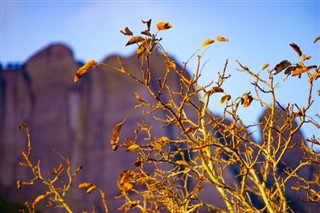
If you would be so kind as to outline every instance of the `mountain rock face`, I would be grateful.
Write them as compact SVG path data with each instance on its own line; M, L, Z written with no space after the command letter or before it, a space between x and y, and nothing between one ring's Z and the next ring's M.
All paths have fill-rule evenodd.
M43 49L28 60L21 69L0 71L0 194L12 201L33 201L39 193L44 193L43 185L38 185L17 189L16 184L17 178L23 177L28 180L32 177L29 170L19 166L18 162L22 159L20 150L26 150L26 135L24 131L18 131L17 127L22 123L27 123L31 131L32 149L32 160L40 159L43 174L46 174L54 168L58 166L62 156L70 158L72 170L82 165L83 169L74 180L73 187L82 182L93 182L106 193L106 198L110 212L115 212L124 202L115 198L119 193L117 186L117 180L121 171L131 168L136 156L119 148L115 153L111 148L110 141L114 126L121 121L127 114L131 113L125 123L121 134L126 137L133 137L136 124L141 121L141 111L132 111L133 107L137 102L133 94L135 90L147 100L152 100L147 94L143 87L128 77L100 65L94 72L87 75L76 84L73 83L73 77L78 66L70 49L64 45L56 44ZM102 212L102 205L98 191L88 195L83 191L76 189L69 192L68 199L71 204L71 208L76 212L89 211L94 204L96 212ZM174 128L163 128L155 121L150 118L146 118L154 127L155 136L166 135L173 139L181 133ZM151 69L155 80L164 70L163 59L160 54L156 53L152 57ZM140 62L133 56L123 60L123 65L134 73L140 71ZM178 77L173 74L169 79L168 83L172 89L178 89ZM117 56L110 56L104 60L109 64L117 64ZM212 194L205 196L219 200L215 190L209 190ZM232 171L227 171L226 176L232 181L236 181ZM292 156L285 156L287 162L290 162ZM302 135L295 140L301 143ZM296 150L292 152L293 156L300 151ZM153 82L155 88L159 82ZM303 171L310 176L310 171ZM218 205L224 206L222 200ZM51 212L58 212L54 208ZM165 116L158 112L160 117ZM40 202L39 207L44 207ZM295 159L295 163L300 160Z

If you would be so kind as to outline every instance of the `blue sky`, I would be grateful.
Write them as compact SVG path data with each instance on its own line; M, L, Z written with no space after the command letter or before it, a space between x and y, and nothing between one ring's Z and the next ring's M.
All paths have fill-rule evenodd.
M205 39L214 38L219 35L229 38L230 42L226 43L214 43L203 59L208 61L203 72L202 84L204 84L216 79L217 72L222 70L225 60L229 58L229 67L228 72L234 76L224 89L234 96L241 95L245 92L255 92L250 84L252 80L243 74L236 71L237 66L236 59L254 71L259 73L263 64L269 63L271 69L282 60L286 59L295 63L300 59L288 44L296 42L304 53L313 57L308 64L319 64L320 48L320 43L313 44L314 38L320 34L320 1L236 1L101 1L69 1L65 0L47 1L13 1L1 0L1 30L0 63L5 64L12 62L24 62L37 51L53 43L64 43L71 47L77 60L86 61L92 59L101 61L108 55L115 53L129 55L133 53L135 47L125 47L128 38L118 32L127 26L135 33L141 32L145 27L140 21L152 18L153 30L158 21L168 21L173 24L173 28L160 34L164 48L180 62L186 61L201 45ZM279 74L276 80L282 85L278 93L280 99L284 105L288 102L306 103L307 79L303 82L293 78L283 82L283 75ZM257 122L261 109L257 103L250 108L241 110L247 123ZM319 131L308 124L303 130L306 135L315 134L319 136ZM209 106L214 112L221 112L222 108L218 103L219 97ZM316 102L310 113L314 114L319 113L320 105L319 96L315 96ZM189 63L189 71L194 72L196 64L195 59Z

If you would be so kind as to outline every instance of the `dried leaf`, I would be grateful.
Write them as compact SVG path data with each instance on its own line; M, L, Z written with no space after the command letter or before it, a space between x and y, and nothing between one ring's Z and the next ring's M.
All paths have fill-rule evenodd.
M302 54L302 53L299 46L297 44L293 43L289 44L296 52L300 57Z
M262 67L262 70L266 69L269 65L267 62L266 65L265 63Z
M141 41L145 40L143 37L139 36L135 36L131 38L130 39L127 43L126 46L141 42Z
M145 51L150 52L152 48L149 51L150 42L151 44L151 39L144 39L139 46L136 52L136 55L138 59Z
M241 100L244 107L249 107L253 99L251 95L249 93L245 93L242 98Z
M315 43L320 40L320 35L316 37L314 41L314 43Z
M303 60L310 60L312 57L313 56L308 56Z
M216 39L217 40L221 42L228 42L229 40L229 39L221 36L217 36Z
M287 68L286 69L284 73L285 74L290 75L288 74L292 74L291 73L295 68L296 70L296 66L291 66Z
M132 31L129 31L131 30L127 27L119 32L123 33L122 34L129 36L133 35Z
M214 86L216 87L212 87L212 89L206 93L210 94L208 95L215 93L225 92L224 91L221 87Z
M173 27L173 25L168 22L161 22L157 23L157 28L160 32L160 30L165 30L169 29Z
M36 208L34 207L42 200L46 197L46 195L42 195L44 194L40 195L34 200L32 204L32 208Z
M278 64L275 66L274 70L276 71L275 75L279 73L283 70L287 68L287 67L291 65L291 63L289 61L285 60L282 61Z
M302 73L309 72L313 69L317 67L314 65L315 66L311 66L305 67L306 66L299 67L293 71L292 72L291 74L292 76L301 75Z
M87 188L93 185L92 183L88 182L84 182L80 184L79 183L78 188Z
M302 61L309 60L313 57L311 56L307 56L304 54L303 53L301 57Z
M79 68L78 69L74 77L74 83L78 82L81 77L82 77L92 69L93 69L93 68L98 66L98 62L97 62L94 60L90 60L90 61L86 63L86 64Z
M86 189L86 193L88 194L91 193L95 188L96 190L96 185L93 185L91 186Z
M146 48L146 46L142 44L140 45L139 46L136 52L137 59L138 58L145 52Z
M317 80L320 76L320 72L315 71L309 78L308 82L310 83L315 80Z
M79 183L78 188L84 188L88 194L92 192L96 187L96 185L92 183L88 182L84 182L80 184Z
M113 130L113 134L112 138L110 142L112 146L112 149L115 151L117 148L117 144L119 140L119 134L121 130L123 123L124 122L121 122L119 123L115 126Z
M143 21L142 19L142 23L146 24L147 26L147 30L145 31L150 31L151 21L153 20L149 19L148 21Z
M141 34L146 35L151 37L152 36L149 30L144 30L146 31L142 31Z
M141 147L137 144L133 144L129 146L126 151L128 152L132 152L140 148Z
M211 39L209 39L205 40L202 44L202 47L205 46L209 45L215 42L215 41Z
M231 96L229 95L225 95L221 98L220 103L221 104L223 104L231 99Z

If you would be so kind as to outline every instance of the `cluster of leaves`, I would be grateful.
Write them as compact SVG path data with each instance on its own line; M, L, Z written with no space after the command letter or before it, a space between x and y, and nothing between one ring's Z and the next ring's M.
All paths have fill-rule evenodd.
M158 43L161 39L157 39L157 35L159 31L164 30L170 29L173 25L168 22L159 22L157 25L158 32L155 34L151 34L150 30L151 24L151 19L147 21L142 21L147 27L147 29L141 32L141 35L143 35L146 37L138 36L133 36L133 34L131 30L127 27L123 30L119 31L123 34L127 36L131 36L130 40L127 42L126 46L134 44L138 44L138 49L137 47L136 55L138 58L144 53L151 54L152 50L156 47Z
M309 83L313 83L312 82L320 77L320 72L318 68L317 70L317 65L313 65L305 66L304 62L311 59L311 56L307 56L303 54L300 48L297 44L293 43L289 44L296 52L301 59L298 63L294 64L293 64L287 60L284 60L277 64L274 69L275 71L275 75L283 71L287 76L291 75L292 76L297 76L300 78L303 73L309 73L313 70L315 71L310 75L309 76ZM314 42L314 43L320 40L316 38Z
M142 109L141 120L134 130L134 137L120 140L121 132L127 117L115 125L110 143L114 151L123 148L130 152L136 153L136 159L131 170L126 170L121 173L118 180L118 187L121 193L117 198L124 200L124 205L118 209L124 212L137 209L141 212L199 212L203 210L238 212L284 212L293 211L287 198L288 190L287 186L291 180L295 181L293 189L302 194L305 202L320 203L320 154L315 151L314 146L320 144L320 139L315 136L306 140L312 145L308 148L303 141L300 146L303 157L298 165L290 165L283 161L285 154L296 147L294 137L303 125L308 122L320 128L316 118L320 119L319 115L309 115L309 110L314 101L312 96L314 83L320 76L320 67L315 65L308 66L304 64L312 57L304 55L297 44L289 44L299 55L301 61L294 63L284 60L271 69L267 70L268 75L266 79L238 62L239 70L253 78L253 92L245 92L239 97L234 97L223 89L224 85L232 75L227 75L228 59L222 71L218 73L217 80L203 86L198 83L201 75L202 55L217 41L227 43L228 39L222 36L205 40L195 54L180 68L161 46L158 32L173 28L169 22L159 22L156 26L158 31L152 35L151 20L141 22L148 27L137 36L127 27L120 33L131 37L126 45L137 44L136 57L141 60L141 71L139 76L126 69L118 57L118 66L103 63L99 65L94 59L78 69L74 79L75 83L95 66L107 66L129 77L144 87L153 101L148 101L138 92L134 93L137 103L135 110ZM308 75L309 89L306 106L299 106L294 103L282 106L277 99L275 79L282 70L289 77ZM40 180L43 184L48 185L50 190L36 198L32 207L45 197L55 195L54 201L60 203L64 208L68 209L62 198L69 187L74 176L67 169L68 183L60 188L53 187L55 180L59 178L63 167L54 170L56 175L50 180L43 179L40 170L40 162L34 166L29 159L30 151L28 147L28 153L21 152L27 162L20 165L30 167L36 178L30 182L19 182L20 185L32 185L35 180ZM237 112L241 107L248 108L254 100L268 111L261 123L246 126ZM164 72L155 80L150 67L152 53L157 47L164 59ZM172 128L180 134L171 139L167 134L156 138L152 126L146 117L150 116L165 128ZM211 99L219 97L224 109L223 115L217 116L210 112L208 106ZM189 76L186 71L188 63L199 51L204 51L197 56L198 65L193 75ZM251 126L259 126L262 131L261 142L257 144L249 130ZM83 183L78 186L89 193L96 189L96 185L92 183ZM207 186L212 186L217 192L209 201L200 195L208 195ZM305 177L298 171L311 167L315 169L311 177ZM170 86L168 79L173 76L177 78L178 87ZM234 180L227 178L231 171L235 172ZM158 87L152 86L151 79L158 81ZM105 209L107 210L103 192L100 190ZM270 95L270 100L261 99L262 95ZM70 168L69 161L63 158L67 164L66 168ZM261 69L266 70L269 65L265 64ZM279 171L284 164L284 170ZM163 116L158 115L159 110Z

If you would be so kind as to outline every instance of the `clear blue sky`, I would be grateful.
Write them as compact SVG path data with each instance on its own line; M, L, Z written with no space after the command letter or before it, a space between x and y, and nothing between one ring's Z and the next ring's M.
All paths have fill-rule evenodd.
M163 38L162 44L167 51L181 62L186 61L202 43L206 39L221 35L231 39L228 43L214 43L203 60L209 60L203 74L203 84L216 79L216 73L222 70L225 59L229 58L230 66L228 70L234 77L224 89L234 96L241 95L245 92L254 91L250 84L252 80L237 72L236 59L256 72L260 71L263 64L269 63L271 69L284 58L294 62L298 62L298 57L288 44L293 42L297 43L303 52L314 57L308 64L319 64L320 48L320 43L313 44L314 38L320 34L320 1L258 1L126 1L73 1L61 0L51 1L47 0L37 1L15 1L1 0L1 37L0 60L3 65L9 62L24 62L37 51L52 43L61 42L66 44L72 48L76 59L84 61L94 59L101 61L108 55L115 53L126 55L134 53L134 47L125 47L128 38L118 32L127 26L134 32L138 33L146 27L140 21L152 18L153 22L153 30L156 23L160 21L168 21L173 24L173 28L160 34ZM292 80L282 81L283 75L279 74L277 81L281 83L279 98L285 106L288 101L293 101L299 104L306 103L307 83L302 85L300 81ZM252 108L242 110L246 123L256 122L261 112L258 104L253 104ZM306 126L303 130L306 135L315 134L319 136L319 130ZM313 114L320 113L319 96L316 96L316 102L311 112ZM213 111L218 112L223 108L214 101L210 106ZM190 62L189 71L194 71L196 63L194 59Z

